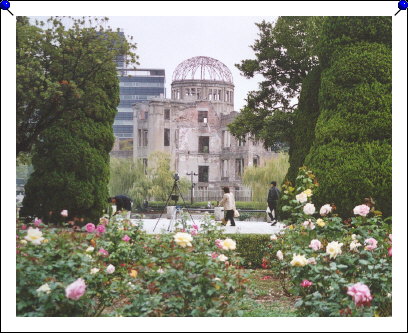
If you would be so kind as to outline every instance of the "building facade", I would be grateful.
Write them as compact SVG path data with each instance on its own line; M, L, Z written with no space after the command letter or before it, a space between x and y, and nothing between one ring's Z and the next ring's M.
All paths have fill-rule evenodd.
M246 190L242 184L242 175L247 166L260 166L273 156L273 152L265 150L261 143L254 142L249 137L244 140L237 140L229 133L227 126L238 114L234 110L234 87L231 73L227 67L217 60L206 57L196 57L187 60L180 64L175 70L171 87L171 99L161 98L154 98L149 101L135 103L133 107L134 113L134 125L135 132L133 150L134 158L141 158L146 167L149 165L149 155L155 151L167 152L171 157L171 168L179 173L180 177L189 177L187 173L197 174L193 179L195 184L196 200L213 200L213 197L219 197L221 187L230 186L236 194L236 199L240 200L237 194L244 196Z

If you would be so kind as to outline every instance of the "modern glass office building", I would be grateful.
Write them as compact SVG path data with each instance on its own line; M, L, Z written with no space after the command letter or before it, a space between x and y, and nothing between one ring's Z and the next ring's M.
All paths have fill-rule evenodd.
M120 82L120 102L113 126L114 134L117 140L111 154L116 157L133 157L133 139L134 135L133 122L133 114L132 105L137 102L146 101L152 98L159 97L165 98L165 69L130 69L126 68L125 60L125 56L117 58L118 73ZM118 33L124 36L123 31Z

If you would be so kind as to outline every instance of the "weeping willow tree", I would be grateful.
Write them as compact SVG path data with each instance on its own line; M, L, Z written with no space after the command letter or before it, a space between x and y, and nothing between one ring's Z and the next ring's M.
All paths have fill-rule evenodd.
M111 177L109 185L110 195L125 194L132 198L138 207L144 200L166 200L171 191L174 181L173 176L175 172L170 167L170 155L162 152L153 152L148 158L150 167L146 169L141 160L111 158ZM191 185L188 180L181 178L179 184L180 190L185 194Z
M170 170L170 155L166 153L156 151L149 156L149 164L152 166L147 170L151 180L151 185L149 191L149 195L150 197L160 201L165 201L168 197L172 189L174 182L174 176L175 171ZM178 184L182 195L187 192L191 185L191 182L184 178L180 178L180 180Z
M132 198L137 206L141 204L143 200L148 198L148 192L151 185L151 182L146 173L142 161L138 160L118 158L111 158L110 165L111 172L110 173L109 191L111 196L122 194L127 195Z
M268 188L271 181L277 181L278 189L283 182L289 167L289 159L288 154L284 153L280 153L276 158L271 159L266 162L265 166L261 167L249 167L244 171L243 180L244 185L249 186L252 190L253 195L252 197L253 201L260 202L266 202Z

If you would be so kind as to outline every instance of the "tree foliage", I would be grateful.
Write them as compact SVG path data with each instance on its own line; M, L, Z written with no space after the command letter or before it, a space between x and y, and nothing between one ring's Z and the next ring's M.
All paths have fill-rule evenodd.
M133 199L137 206L141 205L144 200L156 200L165 201L170 194L174 183L174 172L170 167L170 156L162 152L154 152L148 158L150 167L146 169L141 160L114 158L111 159L111 176L109 185L110 195L124 194L128 195ZM179 186L182 193L186 193L191 184L187 179L181 178L179 182Z
M41 21L32 26L27 17L17 17L16 65L17 73L16 87L17 113L16 121L17 143L16 149L17 157L21 152L29 153L43 131L59 121L64 114L73 112L72 103L82 108L93 100L100 100L117 89L108 82L103 84L103 78L111 73L112 64L116 57L126 54L128 63L136 63L137 57L134 52L136 45L128 42L119 34L110 28L105 28L108 18L97 19L84 18L76 19L69 17L62 18L52 17L46 22ZM94 117L101 118L104 108L93 108ZM65 22L69 23L70 27L66 29Z
M32 160L34 170L26 186L26 195L23 202L22 215L36 215L52 221L58 219L61 210L67 209L71 218L97 219L106 206L108 195L109 169L109 154L114 141L112 126L119 101L119 82L116 69L115 58L130 50L131 45L117 33L102 26L107 20L71 19L72 27L66 28L61 18L51 18L48 22L48 27L37 31L41 49L27 52L25 45L19 44L17 51L21 60L17 68L17 132L19 137L17 141L27 149L35 142ZM37 65L33 70L27 65L29 61L25 57L34 57ZM28 29L27 21L23 21L23 29ZM44 22L39 22L39 26L44 26ZM94 27L94 23L102 25Z
M320 79L321 71L319 66L317 66L307 75L302 84L302 88L300 96L298 109L293 113L293 125L291 129L291 136L289 154L289 162L290 166L286 178L294 184L300 167L304 165L304 161L315 138L315 130L317 119L319 115L319 108L318 99L320 84Z
M381 210L387 215L391 214L391 74L392 63L390 43L391 18L383 18L357 17L347 18L329 17L324 24L322 43L332 38L332 49L322 46L322 50L330 51L325 63L326 67L322 73L319 97L320 114L316 124L315 141L305 161L306 165L314 170L320 185L315 197L317 204L335 202L340 213L350 214L349 209L360 203L364 197L372 196L377 203L376 208Z
M250 167L245 169L243 177L243 183L252 189L253 197L252 196L253 201L260 202L264 202L266 207L267 196L270 184L273 180L277 182L278 188L282 184L287 172L289 165L288 158L288 154L284 153L280 153L277 157L274 157L268 160L265 164L265 166L259 167Z
M236 65L245 77L252 78L256 75L263 75L263 80L259 85L259 90L250 92L247 97L246 104L239 115L229 127L234 136L241 137L248 133L264 141L264 145L268 147L274 147L281 142L289 142L291 137L291 127L293 123L293 112L297 106L296 100L299 94L302 82L308 72L318 64L316 45L317 45L322 17L279 17L275 24L263 21L257 25L260 31L259 37L251 47L255 53L256 59L247 59Z

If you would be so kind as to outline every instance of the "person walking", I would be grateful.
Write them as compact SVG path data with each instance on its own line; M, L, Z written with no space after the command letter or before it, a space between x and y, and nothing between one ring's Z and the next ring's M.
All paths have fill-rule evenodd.
M277 211L278 201L280 197L280 192L278 188L276 186L276 181L272 181L270 184L270 189L269 189L267 201L270 212L268 213L271 219L272 225L272 226L276 225L278 219L277 215ZM274 214L271 213L273 212Z
M224 187L223 189L224 193L223 197L219 203L219 205L224 207L225 216L226 224L228 223L228 219L231 223L231 226L236 226L234 219L234 213L236 209L235 201L234 197L232 193L230 193L229 187Z

